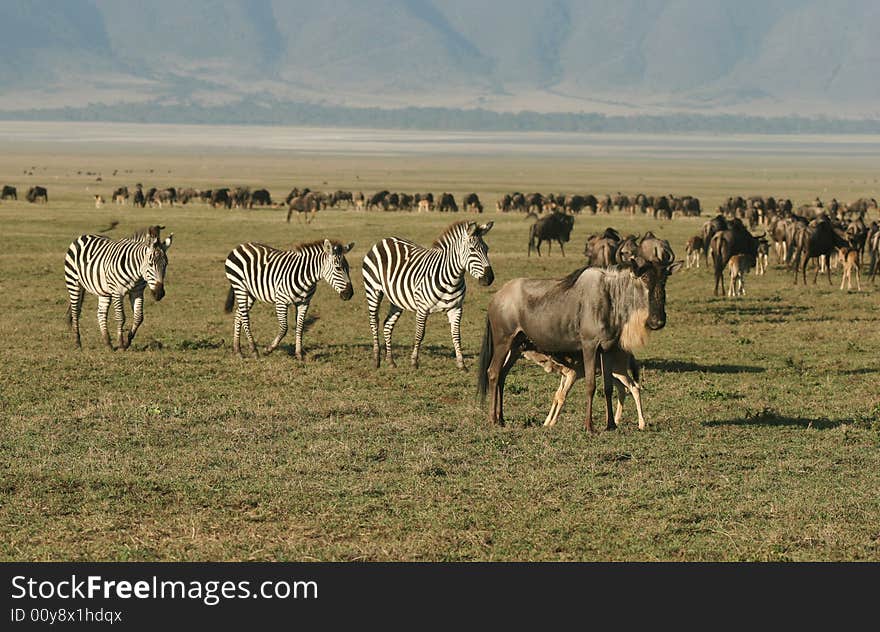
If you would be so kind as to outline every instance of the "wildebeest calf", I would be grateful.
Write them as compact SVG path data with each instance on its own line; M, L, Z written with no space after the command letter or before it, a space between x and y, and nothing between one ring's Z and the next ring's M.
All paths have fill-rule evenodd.
M728 266L730 277L730 286L728 290L728 297L744 296L745 292L744 283L746 273L754 267L756 259L752 255L746 254L738 254L733 256L729 259Z
M686 267L690 268L694 266L699 269L700 265L700 257L702 253L705 257L703 240L702 236L698 235L691 237L687 242L685 247L686 255Z
M853 247L839 247L838 252L839 261L843 264L843 274L840 289L844 290L844 284L847 284L847 289L852 291L852 274L855 270L857 285L857 290L861 292L860 281L860 259L858 249Z
M539 364L547 372L553 372L561 375L560 384L553 397L550 410L544 422L543 426L552 426L556 423L567 398L568 393L576 381L584 377L583 355L579 354L547 354L533 350L523 351L523 357ZM641 403L639 376L639 368L634 356L618 347L607 352L601 352L600 360L614 378L617 385L618 401L614 416L614 425L619 425L622 418L622 407L627 389L632 395L637 407L639 429L643 430L646 424Z

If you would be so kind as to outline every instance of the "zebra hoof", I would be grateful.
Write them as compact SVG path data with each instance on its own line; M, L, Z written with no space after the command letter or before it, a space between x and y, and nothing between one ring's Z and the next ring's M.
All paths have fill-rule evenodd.
M270 346L269 346L265 348L264 353L266 355L268 355L272 353L275 349L274 347Z
M462 362L463 363L458 363L457 366L460 371L467 373L468 371L468 367Z
M417 358L412 358L411 361L411 367L415 369L418 369L419 367L419 362Z

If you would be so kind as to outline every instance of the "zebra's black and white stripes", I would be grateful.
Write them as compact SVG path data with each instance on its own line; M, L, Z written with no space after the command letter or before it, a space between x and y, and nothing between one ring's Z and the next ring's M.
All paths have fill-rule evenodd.
M493 227L493 221L481 226L475 222L462 221L453 224L436 240L431 248L426 248L407 240L394 237L384 239L373 246L365 256L362 270L372 332L374 361L377 368L380 363L380 350L378 334L378 312L383 296L387 296L390 303L389 313L384 323L383 331L388 362L393 367L391 337L394 326L403 310L415 311L417 320L415 342L410 361L414 367L418 367L418 357L428 315L440 311L447 311L458 368L465 369L460 340L460 321L466 289L464 277L467 271L486 287L493 282L494 276L483 237Z
M291 304L296 305L296 358L302 359L302 335L307 311L318 282L322 278L346 301L354 295L349 273L349 265L345 257L354 244L343 245L326 239L300 245L289 251L276 249L260 243L247 243L239 245L227 257L225 263L226 274L231 286L226 305L227 313L236 307L234 326L233 351L240 355L240 335L243 330L250 344L251 352L257 356L256 344L250 329L249 311L255 300L274 303L279 324L278 334L265 351L270 354L280 343L288 330L288 311Z
M153 226L125 239L114 240L102 235L88 234L82 235L69 245L65 260L65 280L69 296L68 318L74 333L76 346L81 347L79 321L85 291L98 296L98 323L105 344L112 349L107 323L107 316L111 303L114 307L117 323L117 335L119 347L127 349L143 320L143 301L144 289L148 286L157 302L165 295L164 284L168 261L166 251L172 244L173 232L164 241L160 240L160 227ZM133 321L128 337L124 335L125 316L123 302L127 293L133 309Z

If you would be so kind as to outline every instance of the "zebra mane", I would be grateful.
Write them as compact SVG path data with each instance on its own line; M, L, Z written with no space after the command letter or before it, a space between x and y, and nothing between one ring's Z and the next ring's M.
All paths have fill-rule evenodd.
M446 238L455 232L458 228L462 226L466 226L469 222L469 220L462 220L453 223L445 229L443 233L434 240L432 246L436 248L441 246Z
M324 243L324 239L320 239L312 241L309 242L305 242L295 245L291 250L295 252L300 253L313 248L319 247L323 250ZM334 248L338 246L341 247L342 243L337 240L330 240Z
M155 225L141 228L125 239L147 243L152 243L159 240L161 230L165 228L164 226ZM151 235L151 231L155 231L155 235Z

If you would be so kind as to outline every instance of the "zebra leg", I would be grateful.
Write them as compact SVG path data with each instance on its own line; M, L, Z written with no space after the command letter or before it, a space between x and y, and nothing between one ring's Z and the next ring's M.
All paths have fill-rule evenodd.
M379 368L380 364L379 330L378 319L379 306L383 296L381 292L371 290L368 284L365 283L365 292L367 296L370 324L373 342L373 350L374 364L375 368Z
M288 322L289 304L285 303L276 303L275 307L277 319L279 324L279 331L272 343L265 349L265 354L271 354L278 346L287 333L288 329ZM297 335L299 338L299 329L297 329Z
M85 290L78 285L74 288L68 287L70 304L69 311L70 325L74 335L75 346L81 350L81 342L79 322Z
M456 357L456 364L459 369L466 372L466 369L461 348L461 343L460 326L462 311L461 307L450 309L447 313L447 317L449 321L452 339Z
M239 323L240 328L245 334L249 342L251 353L257 358L259 355L254 338L251 332L249 318L249 311L253 305L254 299L248 295L236 293L236 297L238 305ZM238 352L240 355L240 346Z
M133 313L133 322L124 346L127 350L135 336L136 333L143 321L143 290L138 293L129 295L129 297Z
M97 310L98 323L102 338L106 346L113 350L113 348L108 331L107 320L108 313L112 298L108 296L99 296L98 299L98 312Z
M125 318L124 306L123 301L124 297L121 295L112 296L112 303L117 323L117 332L118 348L123 350L126 346L126 342L124 332Z
M309 303L304 303L296 305L297 317L295 339L295 357L302 362L303 359L303 345L302 341L305 319L306 321L306 315L309 308Z
M420 345L423 341L428 313L429 312L419 310L416 315L416 329L414 345L411 357L411 364L413 368L418 368L419 364L418 359Z
M392 354L392 348L391 339L394 326L396 322L399 318L403 309L391 303L389 308L389 312L384 322L383 330L384 338L386 345L386 355L389 366L396 367Z

